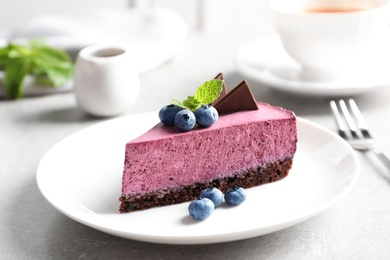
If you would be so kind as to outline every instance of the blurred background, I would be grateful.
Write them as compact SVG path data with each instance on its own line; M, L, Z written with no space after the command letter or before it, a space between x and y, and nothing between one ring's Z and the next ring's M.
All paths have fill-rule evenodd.
M268 32L272 26L271 12L264 12L268 7L268 0L226 0L222 1L218 0L188 0L184 1L180 0L118 0L114 1L100 0L63 0L59 1L41 0L28 1L22 0L7 1L3 0L0 3L0 30L4 33L24 25L28 21L38 16L47 15L69 14L82 15L94 10L105 9L132 8L137 6L142 7L152 6L171 9L181 16L188 26L189 30L194 31L201 31L218 34L226 34L248 32L255 32L264 34L264 30Z
M164 64L176 55L188 41L200 34L221 42L221 47L208 48L215 60L216 51L225 58L233 59L239 48L248 43L261 37L275 34L274 24L271 11L268 5L268 0L146 0L118 0L114 1L100 0L61 0L57 1L43 0L36 0L32 1L18 0L8 1L0 0L0 47L10 42L25 44L30 38L42 38L52 47L65 49L74 60L78 52L84 47L95 44L111 45L118 43L123 43L128 47L138 51L139 57L139 70L143 75L154 70ZM35 86L33 82L25 85L25 95L47 93L52 91ZM53 91L70 90L71 86L65 86L61 89L57 89ZM0 87L0 97L4 95ZM204 54L206 58L211 54Z

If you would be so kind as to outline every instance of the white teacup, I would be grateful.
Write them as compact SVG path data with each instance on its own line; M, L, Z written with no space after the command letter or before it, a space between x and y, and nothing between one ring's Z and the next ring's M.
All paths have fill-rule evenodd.
M283 46L287 53L301 65L302 70L300 76L307 79L320 80L333 79L357 64L362 63L381 42L385 34L389 33L390 17L390 0L275 0L271 0L270 5L274 15L275 24Z
M140 85L138 69L136 66L136 62L128 50L124 47L104 46L93 45L85 48L80 51L76 59L74 79L74 92L78 105L88 113L95 116L114 116L122 113L129 109L135 102L138 97Z

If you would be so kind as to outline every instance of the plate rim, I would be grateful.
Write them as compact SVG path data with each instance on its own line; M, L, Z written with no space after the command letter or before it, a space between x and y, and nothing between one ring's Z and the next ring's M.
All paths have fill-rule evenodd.
M293 214L286 219L282 219L270 225L257 227L254 229L248 229L232 232L221 233L204 236L177 236L175 237L169 236L145 234L123 231L117 223L107 223L107 219L99 218L86 219L74 213L75 208L69 207L69 203L77 207L81 207L85 210L84 214L98 216L98 214L90 210L68 195L59 199L58 197L54 198L50 197L50 188L46 187L42 179L44 175L40 170L46 159L49 154L64 142L83 132L105 124L110 124L112 121L121 120L135 116L150 115L155 114L155 112L144 112L144 113L111 119L92 125L77 131L58 142L47 151L40 161L36 173L36 181L39 189L44 198L57 210L75 221L103 232L119 237L146 242L165 244L206 244L219 243L240 240L260 236L278 231L297 224L309 219L335 204L344 198L353 188L357 182L360 174L360 164L356 152L343 139L333 132L328 129L309 120L297 117L298 132L301 126L309 126L325 133L342 142L349 150L349 155L352 156L354 164L353 178L342 192L326 203L316 207L308 213L303 211L299 214Z

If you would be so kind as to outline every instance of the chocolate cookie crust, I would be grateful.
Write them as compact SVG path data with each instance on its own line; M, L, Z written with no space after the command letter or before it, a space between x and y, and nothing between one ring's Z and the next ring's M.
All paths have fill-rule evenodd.
M127 196L121 196L119 199L121 203L119 211L122 213L136 211L150 208L156 206L162 206L166 205L177 204L188 201L194 200L199 198L201 191L209 187L214 187L219 189L223 192L234 186L239 186L243 188L249 188L260 185L277 181L286 177L292 165L292 158L288 158L283 161L274 162L262 167L257 167L236 174L232 176L213 180L205 183L197 183L185 187L162 190L147 194Z

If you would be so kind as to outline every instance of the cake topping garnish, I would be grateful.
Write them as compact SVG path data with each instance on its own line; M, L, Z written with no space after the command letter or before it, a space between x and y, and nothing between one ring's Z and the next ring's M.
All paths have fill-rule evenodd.
M223 87L223 81L218 79L212 79L214 80L207 81L200 86L198 88L196 91L194 96L188 96L186 100L182 101L180 101L176 99L173 100L173 104L184 108L189 110L194 111L203 105L211 104L219 97Z
M258 108L256 101L246 81L244 80L232 90L226 94L226 86L225 86L223 74L219 73L214 79L207 81L200 86L198 88L193 96L188 96L186 100L181 101L174 99L172 104L164 107L159 112L160 121L165 125L170 126L176 125L181 131L191 131L197 123L201 127L208 127L215 123L218 119L220 114L228 114L242 111L257 110Z
M192 111L188 110L181 110L175 115L174 122L177 128L184 132L192 130L196 124L196 119L195 115Z
M217 102L225 96L226 96L227 92L226 85L224 79L223 73L219 73L214 79L221 80L223 81L222 89L218 98L214 101L212 105L214 106Z
M173 103L160 109L159 114L160 121L167 126L175 126L182 131L191 131L197 123L201 127L209 127L217 121L219 116L217 110L211 105L219 96L221 92L225 89L223 80L219 79L213 79L202 84L196 91L194 96L188 96L186 100L182 101L173 99Z
M258 108L256 101L245 79L229 92L223 97L213 104L217 110L219 114L227 114L242 111L257 110Z
M209 104L210 105L203 105L194 111L195 115L197 124L202 127L208 127L215 123L218 120L219 116L217 111L213 106Z
M183 110L183 108L173 104L169 104L171 105L164 106L164 107L160 109L159 114L160 121L165 125L168 126L174 126L175 124L174 120L176 115L179 111Z

